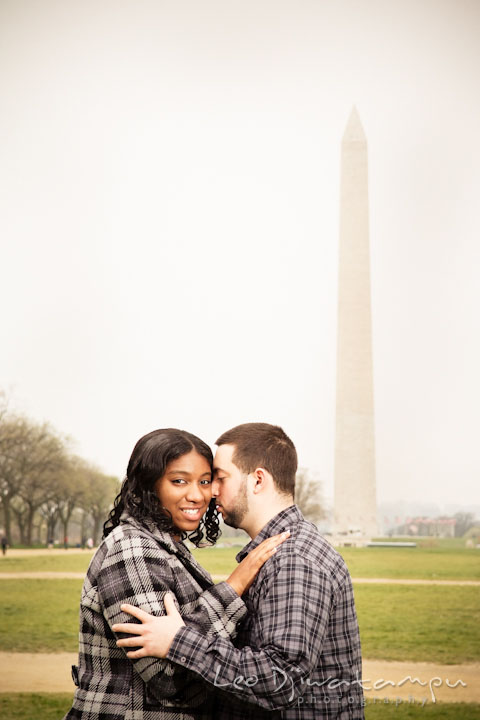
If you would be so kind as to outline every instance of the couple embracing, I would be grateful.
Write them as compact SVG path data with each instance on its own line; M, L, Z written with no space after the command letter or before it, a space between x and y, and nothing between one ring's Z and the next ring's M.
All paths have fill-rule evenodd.
M218 438L215 459L208 445L192 434L174 429L157 430L141 438L133 450L121 491L104 526L104 538L90 564L83 587L80 610L80 639L79 662L72 670L77 687L72 707L64 720L306 720L364 720L361 680L361 650L351 579L342 557L323 539L314 525L304 519L294 500L297 454L293 443L280 427L262 423L248 423L231 429ZM225 582L215 584L183 542L187 538L197 547L214 544L219 535L219 513L227 525L245 530L252 539L237 556L238 565Z

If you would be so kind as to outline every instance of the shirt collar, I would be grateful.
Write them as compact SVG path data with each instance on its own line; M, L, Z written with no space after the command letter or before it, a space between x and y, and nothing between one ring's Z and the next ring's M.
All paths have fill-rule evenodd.
M286 508L273 517L251 541L237 554L236 558L237 562L241 562L245 556L261 543L266 538L279 534L284 531L293 529L300 521L304 519L302 514L297 505L293 505Z

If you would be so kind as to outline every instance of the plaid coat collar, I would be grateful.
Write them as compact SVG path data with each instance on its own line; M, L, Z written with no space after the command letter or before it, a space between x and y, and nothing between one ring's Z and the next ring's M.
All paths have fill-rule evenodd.
M146 526L128 514L124 512L121 516L120 520L121 524L127 524L140 530L154 538L158 544L171 554L176 556L179 560L186 568L191 575L193 575L202 588L209 588L213 583L211 575L199 564L190 551L182 541L176 541L168 532L162 531L151 523Z

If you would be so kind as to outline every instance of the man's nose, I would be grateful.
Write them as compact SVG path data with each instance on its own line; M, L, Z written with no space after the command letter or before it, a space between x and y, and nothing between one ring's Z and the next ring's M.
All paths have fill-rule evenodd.
M212 496L216 498L219 494L220 486L220 484L218 480L214 478L211 485L212 491Z

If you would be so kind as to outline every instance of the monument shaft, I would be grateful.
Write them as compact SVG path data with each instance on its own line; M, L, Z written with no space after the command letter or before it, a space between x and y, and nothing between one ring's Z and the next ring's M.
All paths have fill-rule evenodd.
M367 142L357 112L353 109L342 141L338 294L337 366L335 461L335 532L359 531L365 538L377 534L376 507L373 380L369 231Z

